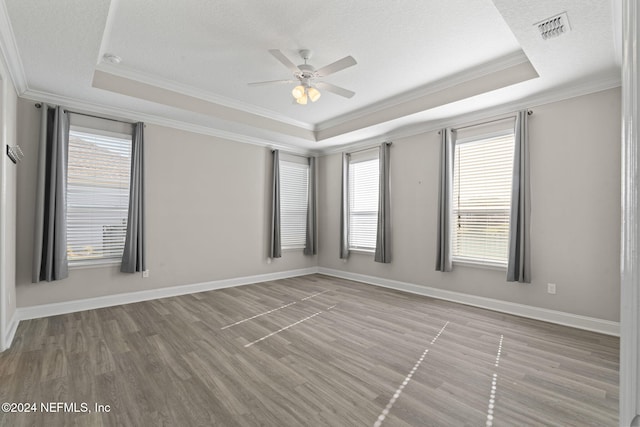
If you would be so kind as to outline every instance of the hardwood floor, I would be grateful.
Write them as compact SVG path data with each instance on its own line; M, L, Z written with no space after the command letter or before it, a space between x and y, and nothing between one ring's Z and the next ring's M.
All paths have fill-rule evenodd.
M308 276L21 322L11 349L0 354L0 402L35 403L37 411L29 413L0 413L0 426L21 426L381 426L617 426L619 339L597 334L320 275ZM96 412L95 404L109 405L109 412ZM59 411L44 413L42 404Z

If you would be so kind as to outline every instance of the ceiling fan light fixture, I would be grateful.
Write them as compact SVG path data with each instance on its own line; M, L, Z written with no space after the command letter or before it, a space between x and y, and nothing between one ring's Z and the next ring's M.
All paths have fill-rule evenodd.
M292 94L295 99L298 100L305 95L305 87L301 85L297 85L292 91Z
M309 98L312 102L316 102L321 96L321 94L319 90L318 90L314 87L310 87L307 92Z
M306 105L308 100L308 97L306 93L305 92L302 96L296 99L296 102L301 105Z

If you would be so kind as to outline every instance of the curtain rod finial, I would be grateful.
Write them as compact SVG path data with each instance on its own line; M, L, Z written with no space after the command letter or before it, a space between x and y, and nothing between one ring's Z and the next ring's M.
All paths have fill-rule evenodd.
M41 108L42 104L40 103L35 103L35 107L37 108Z
M529 115L529 116L533 114L533 111L531 110L527 110L527 115Z

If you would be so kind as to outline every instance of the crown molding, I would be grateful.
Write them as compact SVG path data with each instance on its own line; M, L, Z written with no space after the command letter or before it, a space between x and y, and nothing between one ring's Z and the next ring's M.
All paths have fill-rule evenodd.
M366 107L326 121L315 125L293 119L287 116L242 102L198 89L194 87L165 79L119 65L110 64L102 62L96 66L97 70L121 77L204 100L211 103L220 105L264 117L312 131L317 132L399 105L428 95L435 92L487 75L491 74L528 61L523 51L518 51L501 58L472 68L463 72L439 80L416 90L409 91L397 96L392 97Z
M4 0L0 0L0 52L6 64L18 96L20 96L28 89L26 76L13 33L12 27Z
M320 153L313 150L308 150L297 146L293 143L289 144L267 138L260 138L227 131L211 127L178 120L171 119L153 114L102 105L41 91L28 90L22 94L21 98L27 99L37 102L55 104L79 111L127 121L140 121L148 124L152 124L215 137L231 141L260 146L285 150L294 153L304 155L315 155Z
M442 128L458 126L462 123L467 123L490 119L496 116L507 114L521 109L530 108L602 91L621 86L621 76L606 76L605 77L574 85L567 85L540 93L518 100L501 104L476 111L437 120L426 120L420 123L410 125L388 132L381 133L376 136L329 148L320 151L320 155L329 155L345 151L354 150L377 143L396 140L442 129Z
M146 73L126 68L126 66L109 64L103 62L96 66L96 70L111 74L120 77L168 90L192 97L201 99L210 103L219 105L270 119L311 131L315 131L315 126L309 123L296 120L284 115L246 103L199 89L188 85L162 78Z
M323 131L367 116L429 95L478 78L527 62L528 58L521 50L493 61L485 63L456 74L441 79L417 89L409 91L399 95L388 98L360 109L320 123L315 128L316 132Z
M238 142L278 149L303 155L318 155L323 156L361 148L367 146L392 140L396 140L438 130L445 127L454 126L470 122L484 120L498 115L505 114L525 108L530 108L621 86L621 80L619 76L614 77L609 76L580 84L566 86L522 99L448 118L436 120L426 120L416 124L398 128L389 132L381 132L374 137L359 139L343 144L324 149L312 150L299 147L294 143L286 143L267 138L259 138L187 122L141 112L105 106L45 92L32 90L28 90L20 97L35 101L62 105L85 112L153 124Z

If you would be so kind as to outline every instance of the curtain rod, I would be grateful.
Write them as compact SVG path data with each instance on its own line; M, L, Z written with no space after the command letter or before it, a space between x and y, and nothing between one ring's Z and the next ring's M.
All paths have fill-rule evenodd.
M515 118L515 114L514 116L510 116L497 119L495 119L483 122L459 127L450 129L453 131L456 131L462 129L478 126L479 126L492 123L511 119ZM527 115L532 115L534 111L530 110L527 110Z
M352 151L347 150L346 152L349 154L357 153L359 152L371 150L376 148L380 147L381 144L375 144L377 145L372 145L367 147ZM384 142L384 144L392 145L392 142Z
M278 151L282 154L304 158L307 158L316 157L315 155L311 154L308 155L292 152L276 148L272 148L271 151L271 152Z
M73 111L65 109L68 113L85 116L100 119L117 122L133 125L137 124L136 123L123 120L108 118L90 114ZM41 108L42 104L41 103L37 103L35 104L36 108Z

